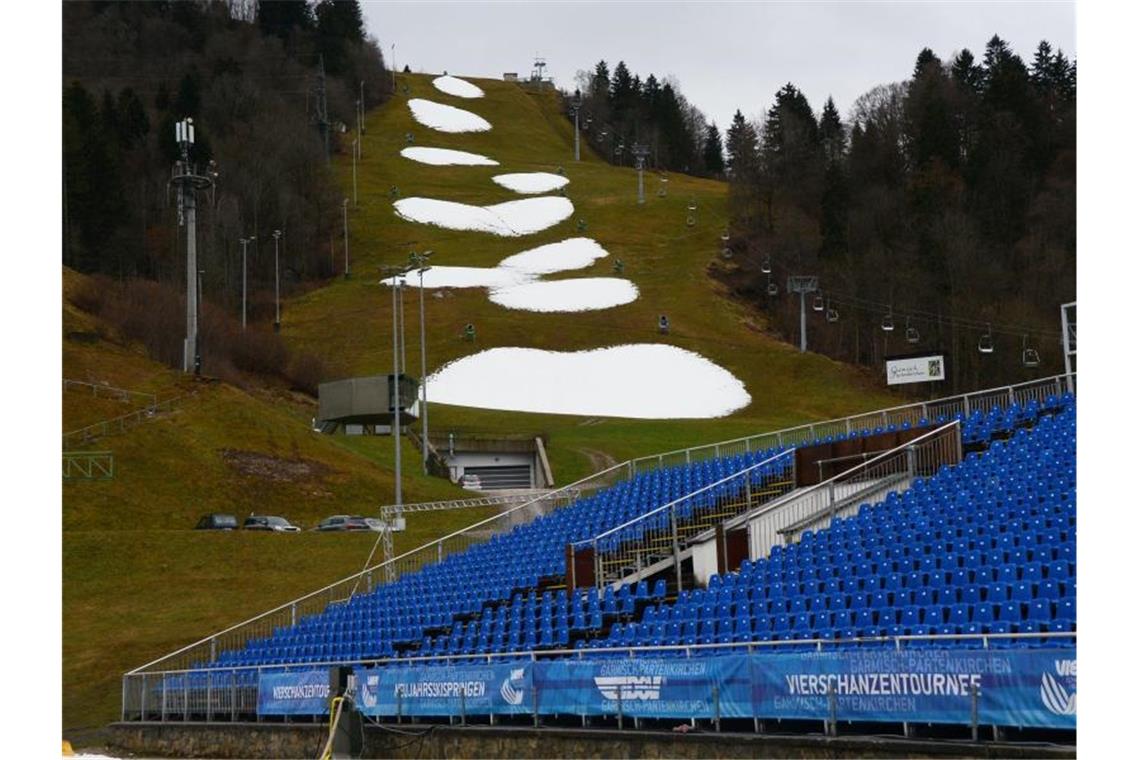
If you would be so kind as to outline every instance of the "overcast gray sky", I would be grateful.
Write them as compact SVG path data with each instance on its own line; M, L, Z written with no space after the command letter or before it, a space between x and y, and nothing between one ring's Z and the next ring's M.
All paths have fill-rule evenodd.
M854 100L872 87L908 78L918 52L926 45L944 59L967 47L980 59L986 41L996 32L1029 63L1038 42L1044 38L1073 58L1076 53L1075 4L1071 2L700 2L386 2L363 0L368 31L380 41L387 60L394 42L396 66L410 65L412 70L498 78L509 70L528 75L536 53L544 57L557 86L573 90L575 73L605 59L612 69L620 59L636 74L676 75L687 98L724 128L738 107L749 117L760 115L772 101L775 92L789 80L804 91L817 114L829 94L845 117Z

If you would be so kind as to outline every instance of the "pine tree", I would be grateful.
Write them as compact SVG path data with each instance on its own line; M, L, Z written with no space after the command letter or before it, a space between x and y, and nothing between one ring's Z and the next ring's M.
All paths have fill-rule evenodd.
M951 69L952 78L963 91L976 95L980 95L984 86L984 74L980 66L976 65L974 56L968 49L964 49L956 56Z
M719 130L714 122L707 126L702 153L702 157L706 171L716 176L720 176L724 171L723 145Z
M261 30L265 33L286 39L295 30L305 30L313 27L313 16L307 0L258 0L257 7L257 21Z
M314 8L317 30L318 50L324 57L327 72L331 75L339 75L347 71L349 59L348 49L364 40L364 26L361 10L357 0L322 0Z
M735 177L743 177L750 174L755 170L758 154L759 140L754 128L744 118L740 110L736 110L727 135L726 145L727 153L727 160L726 165L729 173Z

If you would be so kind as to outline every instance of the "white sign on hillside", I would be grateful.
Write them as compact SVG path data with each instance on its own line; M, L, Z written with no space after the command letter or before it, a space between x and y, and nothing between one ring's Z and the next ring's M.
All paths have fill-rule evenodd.
M892 385L921 382L940 381L945 379L945 362L944 355L939 354L918 357L914 357L886 360L887 384Z

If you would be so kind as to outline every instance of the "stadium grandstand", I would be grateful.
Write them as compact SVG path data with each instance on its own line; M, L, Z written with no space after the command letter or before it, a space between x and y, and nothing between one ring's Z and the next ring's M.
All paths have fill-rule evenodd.
M860 415L626 462L227 629L122 676L122 721L207 722L328 720L329 697L346 692L361 715L381 723L407 720L624 726L659 721L716 727L732 720L759 732L765 721L801 721L835 734L841 726L924 725L958 727L978 735L979 728L1075 731L1076 561L1076 421L1075 374Z

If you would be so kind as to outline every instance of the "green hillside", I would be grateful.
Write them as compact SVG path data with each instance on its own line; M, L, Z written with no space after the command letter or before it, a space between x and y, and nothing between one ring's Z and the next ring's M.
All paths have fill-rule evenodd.
M624 275L640 288L640 299L616 309L573 314L512 312L490 303L482 289L451 290L451 297L427 300L429 369L494 345L570 350L662 340L705 356L742 379L753 399L751 405L724 419L675 421L602 419L432 406L433 429L545 433L557 482L565 483L589 473L605 454L620 459L883 406L895 402L868 378L842 364L796 350L766 335L763 317L727 297L711 276L726 219L726 186L718 182L671 174L666 198L657 197L657 175L646 176L648 203L636 205L636 172L607 165L585 149L581 163L572 162L572 129L558 112L554 93L530 93L513 84L475 79L488 96L468 102L436 91L426 76L406 75L411 97L423 97L475 111L495 125L488 134L446 135L413 123L403 95L367 116L363 163L359 168L360 208L350 212L353 278L336 280L284 304L282 336L290 346L320 355L332 377L389 371L391 332L388 291L378 285L380 265L406 262L408 251L432 249L440 265L491 266L521 250L583 234L599 241L612 255L591 268L555 277L609 275L614 257L625 261ZM253 378L246 387L192 380L151 360L66 299L82 276L64 271L64 377L183 398L174 408L124 433L100 439L91 447L114 451L115 479L63 486L64 728L95 727L117 717L121 672L359 569L375 537L371 535L202 534L190 530L199 515L213 511L282 514L307 527L331 513L372 513L393 495L391 439L321 437L309 430L316 403L274 383ZM520 198L490 181L495 173L556 169L564 167L575 212L570 219L540 234L506 239L479 233L459 233L402 221L393 212L389 192L484 204ZM501 162L499 167L431 167L398 156L409 131L419 146L449 147L483 153ZM403 551L487 516L484 509L412 517L396 548ZM64 393L64 432L121 413L134 407L69 391ZM463 492L443 480L425 477L407 467L403 491L408 501L454 497ZM415 322L409 318L408 367L420 367ZM351 166L346 152L337 158L337 171L351 196ZM459 338L467 321L479 330L475 345ZM657 315L671 318L671 335L657 335ZM684 223L691 198L698 204L696 225ZM418 453L405 444L405 462L418 462Z
M359 208L349 214L352 279L338 280L289 304L283 315L283 334L290 343L321 356L332 373L343 375L390 371L391 321L387 289L379 286L379 266L406 263L408 251L434 250L433 264L488 267L521 250L583 234L595 239L612 254L586 269L551 276L555 279L611 275L613 258L624 260L624 276L637 284L641 297L627 305L607 310L564 314L511 311L491 303L482 288L452 289L448 298L427 298L429 372L459 357L498 345L575 351L626 343L663 341L699 353L729 370L744 382L754 401L726 419L661 421L607 419L584 427L582 417L514 413L432 405L431 419L435 429L469 429L547 433L555 477L563 483L590 472L590 464L582 449L597 449L624 458L887 405L893 400L862 373L815 354L800 355L791 347L766 335L764 317L728 298L709 272L719 265L720 236L727 219L725 183L675 174L668 177L667 197L657 197L658 175L646 173L646 205L636 204L637 171L609 165L592 154L587 133L581 163L573 162L573 128L559 112L556 93L527 91L515 84L473 79L487 94L482 99L462 99L439 92L426 75L401 75L399 96L367 117L363 161L358 168ZM561 166L570 181L565 193L576 207L571 218L543 232L519 238L501 238L485 233L452 231L402 220L394 214L390 192L476 204L498 203L523 197L490 181L495 174L520 171L557 171ZM446 134L415 123L406 101L417 96L473 111L494 125L488 133ZM428 166L399 156L410 131L417 146L452 148L483 154L500 162L498 167ZM420 367L412 288L409 314L408 367ZM338 169L350 197L352 185L350 153L339 156ZM474 322L479 336L474 346L460 339L464 324ZM660 313L671 319L671 334L661 337L655 328ZM697 201L696 225L686 226L689 201ZM584 234L576 229L579 218L588 224Z

